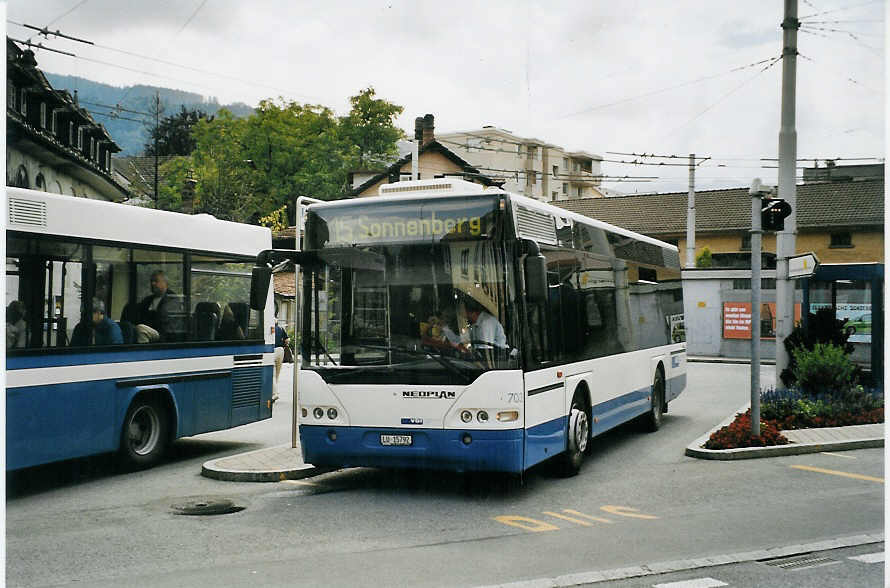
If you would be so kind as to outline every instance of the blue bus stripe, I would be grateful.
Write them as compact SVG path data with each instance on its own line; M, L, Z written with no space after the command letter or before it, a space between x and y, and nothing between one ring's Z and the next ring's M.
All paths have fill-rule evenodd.
M191 347L185 348L134 349L130 347L117 349L109 348L105 350L93 349L84 352L55 354L51 351L36 350L26 355L7 355L7 370L99 364L202 357L232 355L274 353L273 345L253 344L252 345Z

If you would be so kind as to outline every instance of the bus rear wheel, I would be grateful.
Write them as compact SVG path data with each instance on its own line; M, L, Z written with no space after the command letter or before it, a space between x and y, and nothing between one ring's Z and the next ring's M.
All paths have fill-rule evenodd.
M661 426L663 421L665 390L665 380L661 369L657 369L655 375L652 387L650 411L644 416L643 425L645 430L651 432L657 431Z
M159 461L166 449L168 441L168 425L166 413L155 399L144 397L134 399L131 404L125 417L121 435L121 457L126 467L133 469L143 469L154 465Z
M567 425L567 450L559 456L558 469L560 474L566 477L574 476L579 472L590 441L590 423L587 409L582 399L576 395L573 399Z

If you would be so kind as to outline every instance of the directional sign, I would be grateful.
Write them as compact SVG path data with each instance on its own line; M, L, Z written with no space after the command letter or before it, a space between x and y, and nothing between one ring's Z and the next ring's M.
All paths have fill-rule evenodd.
M808 277L812 275L819 264L819 260L813 252L796 255L789 258L789 278L796 279Z

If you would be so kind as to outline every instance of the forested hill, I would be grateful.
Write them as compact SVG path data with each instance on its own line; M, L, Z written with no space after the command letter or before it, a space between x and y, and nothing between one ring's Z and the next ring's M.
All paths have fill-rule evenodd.
M254 108L243 103L221 105L215 97L208 98L198 94L179 90L143 85L119 87L93 81L78 77L43 72L54 89L66 89L73 95L76 89L80 105L90 111L96 121L104 125L114 140L122 149L121 155L138 155L142 153L149 134L149 130L154 124L154 116L137 113L153 113L156 91L159 95L162 108L161 117L173 115L183 106L187 109L199 109L211 115L223 107L239 117L247 116L253 112ZM117 117L111 116L113 107L118 104L127 111L119 111Z

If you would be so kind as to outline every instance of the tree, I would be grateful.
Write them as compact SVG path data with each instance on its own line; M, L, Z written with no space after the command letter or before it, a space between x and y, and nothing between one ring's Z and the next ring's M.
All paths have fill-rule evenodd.
M397 141L405 136L405 133L394 125L395 118L403 112L404 108L383 99L375 98L377 92L369 86L350 98L351 108L349 115L340 119L341 128L344 138L358 149L356 162L359 168L391 162L397 154Z
M204 112L197 109L188 110L182 105L180 112L161 119L157 127L150 127L149 140L144 147L145 154L149 156L155 155L155 142L157 138L157 155L161 156L170 155L190 155L196 146L196 142L192 134L192 130L199 120L213 120Z

